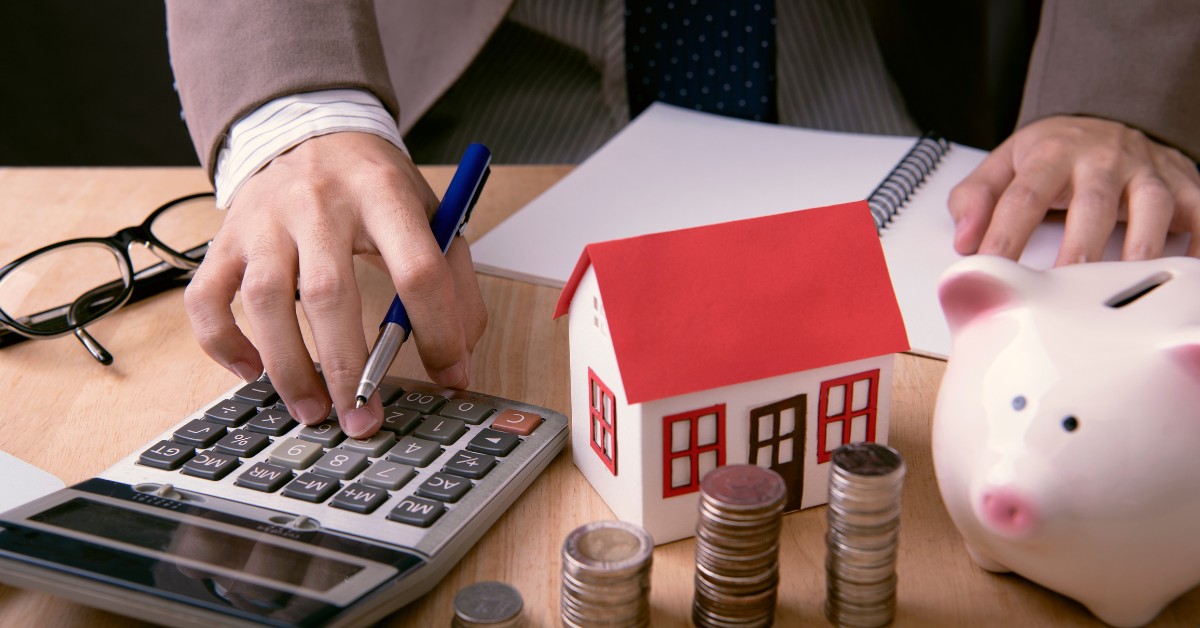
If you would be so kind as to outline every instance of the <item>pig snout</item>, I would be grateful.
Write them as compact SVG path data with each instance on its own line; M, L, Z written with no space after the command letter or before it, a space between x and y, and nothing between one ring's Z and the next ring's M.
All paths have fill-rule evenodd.
M1027 537L1035 531L1039 522L1039 514L1033 500L1013 487L990 487L981 492L978 504L978 513L983 524L994 532L1007 538L1018 539Z

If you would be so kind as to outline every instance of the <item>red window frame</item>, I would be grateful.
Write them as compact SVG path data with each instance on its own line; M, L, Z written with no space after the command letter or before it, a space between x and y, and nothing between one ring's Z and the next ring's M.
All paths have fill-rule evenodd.
M667 498L699 491L700 484L698 460L701 453L717 450L717 467L725 466L725 420L726 408L724 403L713 406L663 417L663 497ZM711 414L717 414L716 440L713 444L698 446L698 418ZM672 460L690 455L691 481L687 486L671 487L672 471ZM672 452L672 424L685 420L690 421L690 448L679 452Z
M589 420L589 441L593 450L613 475L617 476L617 416L615 398L612 392L598 377L589 366L588 373ZM603 448L597 441L596 427L608 436L611 447L611 458L605 454ZM603 396L608 397L611 419L606 419L603 415ZM597 389L602 394L598 410L595 395Z
M842 444L849 442L851 434L851 419L866 414L867 420L865 441L875 442L877 404L880 370L876 369L827 381L821 384L818 404L818 439L817 456L819 464L830 461L831 452L826 451L827 424L842 420ZM831 416L827 415L829 390L840 385L845 385L845 395L842 413ZM865 380L870 381L866 408L854 411L851 410L853 399L853 384Z

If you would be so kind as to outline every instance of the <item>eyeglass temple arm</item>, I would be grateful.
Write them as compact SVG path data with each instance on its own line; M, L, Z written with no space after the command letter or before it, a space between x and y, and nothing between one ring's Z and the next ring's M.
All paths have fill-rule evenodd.
M107 366L113 364L113 358L111 354L83 328L79 328L74 331L75 335L93 357L103 365Z

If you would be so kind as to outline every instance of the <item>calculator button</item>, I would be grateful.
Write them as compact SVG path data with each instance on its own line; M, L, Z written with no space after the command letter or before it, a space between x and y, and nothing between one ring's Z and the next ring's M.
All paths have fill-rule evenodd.
M396 443L396 437L394 433L385 430L381 430L367 439L347 439L340 446L340 448L355 452L361 453L371 457L378 457L383 455Z
M234 400L225 400L215 405L206 411L205 416L207 420L229 426L235 427L239 426L257 413L257 409L254 405Z
M405 436L415 428L421 421L422 415L416 411L393 406L384 408L384 417L381 429L393 432L400 436Z
M226 434L226 428L221 425L201 420L193 420L174 432L172 438L176 442L202 448L207 448Z
M247 423L243 428L252 431L267 434L273 436L281 436L297 424L287 412L272 409L268 409L261 412Z
M416 473L413 466L385 461L378 461L370 466L360 479L361 483L389 490L397 490L405 485Z
M394 404L398 406L416 411L424 415L434 414L439 409L448 401L443 396L421 391L414 390L408 392L400 397Z
M497 462L493 456L471 452L459 451L444 465L443 472L471 479L482 479Z
M442 515L446 509L441 503L410 496L401 501L386 517L391 520L421 527L428 527Z
M318 443L327 448L332 448L336 446L345 439L345 435L335 417L315 426L306 426L298 432L297 437L304 440Z
M337 449L327 452L314 466L312 471L319 474L344 480L349 480L357 475L368 466L367 456L356 452Z
M392 384L382 383L377 388L380 395L383 405L390 405L405 392L401 387Z
M440 455L442 450L437 443L409 436L400 440L387 454L387 460L394 462L419 467L425 467Z
M434 441L446 445L454 444L467 430L465 424L462 420L435 416L425 418L421 425L414 430L413 435L419 438Z
M234 394L235 399L247 403L251 403L258 407L267 407L273 405L279 398L273 386L269 382L257 381L244 386Z
M496 416L490 427L494 430L502 431L524 436L531 434L542 422L541 416L530 412L517 412L510 409L502 412Z
M319 444L300 440L296 438L288 438L279 442L269 455L270 463L295 469L306 469L322 456L323 450Z
M293 472L287 468L263 462L259 462L238 477L234 485L264 492L274 492L293 478Z
M150 449L142 453L139 458L139 462L143 465L166 470L173 470L177 468L193 456L195 452L193 447L179 444L169 441L159 441Z
M287 497L315 503L322 502L341 487L339 482L330 478L312 473L304 473L288 484L284 489L282 495Z
M210 480L218 480L224 477L240 464L236 457L218 453L208 452L199 452L190 460L184 464L181 470L182 474Z
M390 495L382 489L355 483L346 487L337 494L329 505L332 507L342 509L362 514L370 514L380 505L388 500Z
M506 456L521 442L515 433L501 432L490 429L483 429L467 445L468 450L496 456Z
M496 410L493 407L478 403L460 400L451 400L437 413L442 416L460 419L472 425L478 425Z
M418 487L417 494L426 497L449 503L454 503L461 499L473 485L469 480L459 477L442 473L434 473Z
M237 430L230 433L216 443L215 448L218 452L245 458L256 455L271 442L265 434L249 432L244 430Z

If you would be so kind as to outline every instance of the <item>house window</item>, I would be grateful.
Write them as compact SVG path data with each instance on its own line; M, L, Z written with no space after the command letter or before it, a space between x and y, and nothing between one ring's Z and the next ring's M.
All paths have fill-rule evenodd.
M721 404L697 410L663 417L663 450L664 472L663 494L664 498L677 496L698 491L701 478L709 471L725 464L725 404Z
M589 368L588 374L589 394L590 399L591 447L613 474L617 476L617 446L616 437L617 419L614 398L610 389L602 383L593 371Z
M818 422L818 463L828 462L832 452L844 444L855 442L874 442L875 438L879 376L880 370L874 370L823 382L820 390Z

